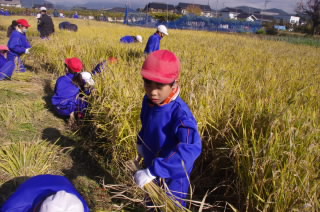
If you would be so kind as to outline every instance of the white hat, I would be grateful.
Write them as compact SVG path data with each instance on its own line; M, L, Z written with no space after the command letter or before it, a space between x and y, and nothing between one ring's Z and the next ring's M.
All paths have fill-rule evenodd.
M164 25L160 25L157 27L157 31L158 31L165 34L165 35L169 35L167 29L168 28Z
M41 18L41 14L39 12L36 16L37 19Z
M83 80L88 84L92 86L95 84L94 79L93 81L91 73L87 72L82 72L80 73L81 75Z
M47 11L46 7L40 7L40 11Z
M62 190L57 192L57 193L46 198L41 205L39 212L84 212L84 208L83 204L80 199L76 196L63 190Z
M136 37L137 41L139 41L141 44L143 39L141 35L137 35Z

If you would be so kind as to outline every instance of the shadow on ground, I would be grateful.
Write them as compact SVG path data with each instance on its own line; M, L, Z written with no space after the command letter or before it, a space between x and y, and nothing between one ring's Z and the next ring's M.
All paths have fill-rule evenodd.
M31 177L24 176L20 176L22 177L17 177L12 179L1 185L0 190L0 206L13 194L20 185L30 178Z
M76 138L74 139L67 136L62 135L58 129L54 128L45 128L42 133L42 139L59 146L63 148L68 147L72 148L70 154L72 161L72 167L66 170L62 170L65 176L71 180L75 185L78 190L82 193L92 208L98 205L101 207L101 204L110 204L110 200L108 196L106 191L102 188L101 183L102 179L106 183L110 184L114 183L113 179L109 173L103 168L94 156L94 152L89 150L92 148L85 142L81 140L83 138Z

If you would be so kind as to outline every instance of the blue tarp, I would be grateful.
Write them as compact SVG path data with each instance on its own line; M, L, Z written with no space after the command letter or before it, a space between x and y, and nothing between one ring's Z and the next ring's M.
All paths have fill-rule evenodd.
M278 25L274 25L274 28L278 30L286 30L286 26Z

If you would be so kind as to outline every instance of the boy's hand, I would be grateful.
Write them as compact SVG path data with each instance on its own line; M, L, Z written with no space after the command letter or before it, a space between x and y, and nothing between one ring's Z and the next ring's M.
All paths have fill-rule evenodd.
M156 178L156 177L151 174L149 170L150 169L141 169L143 170L139 170L135 173L134 178L135 181L140 188L142 188L147 184L149 183Z

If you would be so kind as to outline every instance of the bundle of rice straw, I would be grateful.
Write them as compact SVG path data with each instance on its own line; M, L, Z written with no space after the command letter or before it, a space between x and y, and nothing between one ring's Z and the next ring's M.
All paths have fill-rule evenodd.
M188 209L181 205L181 203L175 199L173 194L170 194L170 193L169 189L164 189L159 186L159 185L152 181L144 186L142 190L145 191L151 200L153 202L154 206L148 206L154 208L160 211L173 212L183 212L188 211L186 212L190 212L192 211ZM139 166L137 161L135 161L129 160L131 161L127 161L125 165L128 169L134 173L138 170L139 170Z

